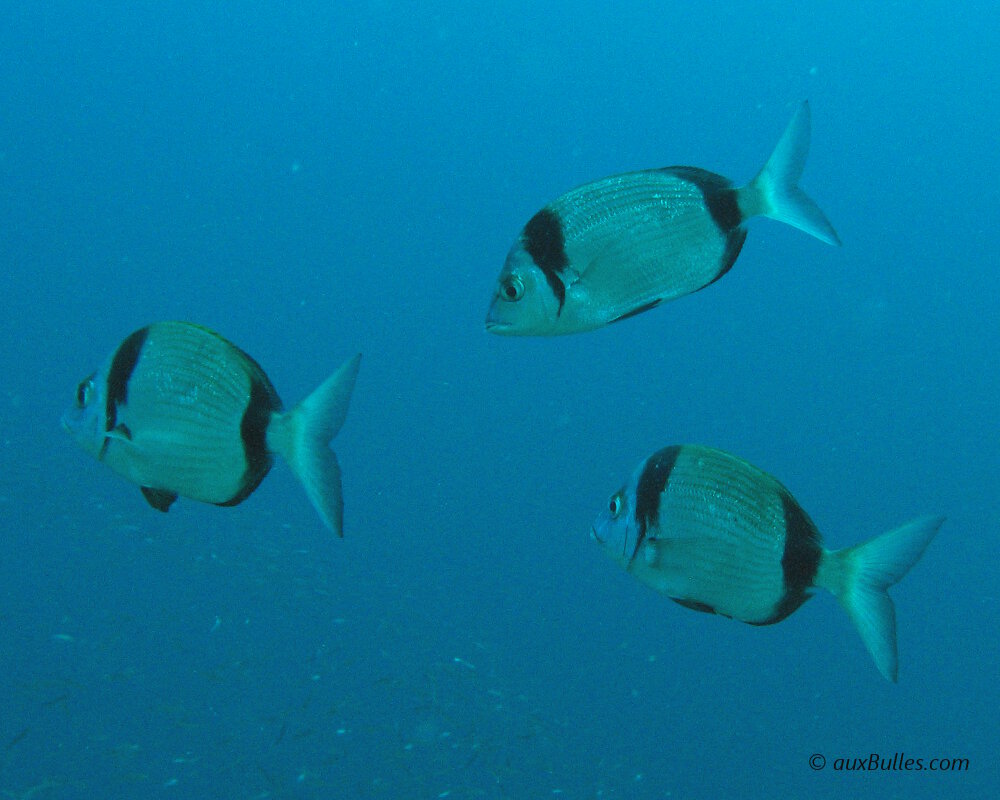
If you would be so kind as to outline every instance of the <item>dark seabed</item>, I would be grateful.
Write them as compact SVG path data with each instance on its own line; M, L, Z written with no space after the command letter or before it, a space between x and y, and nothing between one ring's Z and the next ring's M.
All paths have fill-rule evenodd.
M349 3L13 3L0 10L0 247L2 251L0 498L0 798L624 798L984 798L1000 794L997 760L1000 474L996 99L1000 29L993 4L721 3L655 11L646 3L593 4ZM682 609L626 575L588 539L592 520L639 460L666 444L700 442L737 453L782 479L835 547L852 544L925 512L949 519L915 570L893 590L899 621L900 683L883 681L837 601L823 593L782 624L760 629ZM813 109L812 149L802 184L829 216L845 245L835 249L771 220L754 220L737 266L707 290L597 332L547 340L491 337L482 327L496 276L519 228L546 202L577 184L623 170L691 163L745 182L757 172L801 99ZM78 384L132 329L160 319L190 319L217 329L260 361L289 405L356 351L365 353L350 413L335 446L344 472L345 539L332 539L283 462L244 505L221 509L181 499L166 516L149 508L138 491L79 450L58 423ZM873 755L967 760L967 769L843 772L836 764Z

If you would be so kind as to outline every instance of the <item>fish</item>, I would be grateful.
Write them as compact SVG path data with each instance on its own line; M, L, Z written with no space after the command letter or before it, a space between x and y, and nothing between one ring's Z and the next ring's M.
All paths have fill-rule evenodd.
M943 524L944 516L923 516L857 545L837 550L826 550L815 524L779 480L735 455L703 445L669 445L642 461L597 517L590 535L616 562L639 581L689 609L726 616L756 626L780 622L798 609L819 588L831 592L851 618L881 674L894 683L898 678L895 607L887 591L913 567Z
M359 367L361 354L353 356L296 406L287 412L269 377L251 356L213 330L189 321L156 322L130 333L105 360L102 366L79 383L73 403L62 416L62 424L80 447L122 477L138 485L149 506L166 513L179 496L220 506L235 506L247 499L268 473L277 453L290 465L327 528L343 537L343 507L341 473L336 456L329 444L343 426Z
M510 250L498 278L485 323L487 331L498 335L551 336L589 331L640 314L664 302L693 293L717 281L732 268L745 242L747 220L762 215L789 224L830 245L840 245L839 237L819 207L797 185L805 163L810 141L810 107L802 102L765 165L751 182L737 189L729 179L698 167L676 166L623 173L582 185L551 201L527 222Z

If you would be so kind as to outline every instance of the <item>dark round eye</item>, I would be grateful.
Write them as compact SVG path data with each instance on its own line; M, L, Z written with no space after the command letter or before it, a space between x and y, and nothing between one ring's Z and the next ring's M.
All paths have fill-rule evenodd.
M609 504L609 511L613 519L617 518L620 514L622 509L622 498L620 492L611 497Z
M78 408L83 409L89 404L94 386L92 378L87 378L78 385L76 396L76 404Z
M521 299L524 293L524 287L523 283L518 277L511 275L501 280L500 287L500 293L502 298L508 301L515 302Z

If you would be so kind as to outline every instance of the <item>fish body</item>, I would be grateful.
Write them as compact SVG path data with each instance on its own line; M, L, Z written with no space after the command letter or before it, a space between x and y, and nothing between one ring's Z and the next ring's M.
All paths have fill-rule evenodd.
M223 506L237 505L253 493L273 465L274 453L284 456L301 480L326 525L342 536L342 496L339 466L329 443L344 421L361 356L353 357L312 394L288 412L270 380L254 359L216 332L189 322L160 322L139 329L125 338L99 369L79 384L75 404L63 415L63 424L81 447L123 477L140 486L145 499L157 510L166 511L178 496Z
M662 303L694 292L721 278L735 263L746 237L745 222L756 215L769 216L799 228L829 244L839 244L839 238L817 205L796 186L808 152L810 128L808 104L802 103L764 168L748 185L739 188L723 176L699 168L679 166L623 173L586 184L563 194L532 217L511 248L499 278L486 321L486 330L503 335L556 335L587 331L640 313Z
M854 547L831 551L824 548L816 526L787 489L777 479L736 456L705 446L683 445L664 448L643 461L594 522L591 535L625 569L642 582L687 607L759 625L777 623L798 609L818 587L833 593L852 618L882 675L895 682L898 673L894 607L886 591L916 563L944 520L939 517L923 517Z

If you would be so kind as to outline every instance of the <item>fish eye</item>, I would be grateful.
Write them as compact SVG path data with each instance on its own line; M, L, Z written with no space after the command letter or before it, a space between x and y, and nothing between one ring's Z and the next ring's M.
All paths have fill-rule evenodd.
M500 281L500 295L502 299L513 302L520 300L523 296L524 292L524 285L520 278L513 275L508 275Z
M612 519L616 519L620 515L622 508L622 500L621 493L616 493L610 500L608 509L611 515Z
M78 408L82 409L89 405L94 387L94 383L91 376L80 383L77 388L76 399L76 404Z

